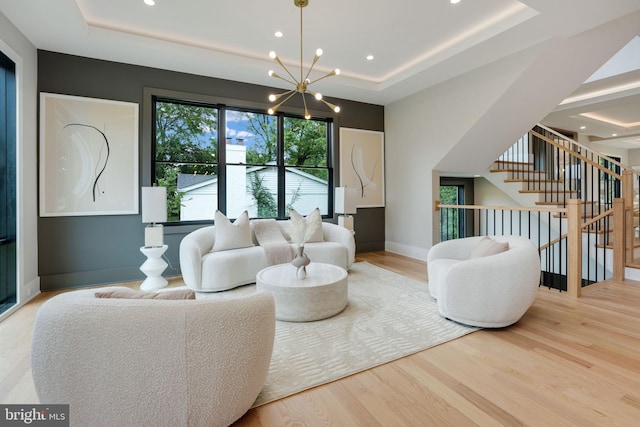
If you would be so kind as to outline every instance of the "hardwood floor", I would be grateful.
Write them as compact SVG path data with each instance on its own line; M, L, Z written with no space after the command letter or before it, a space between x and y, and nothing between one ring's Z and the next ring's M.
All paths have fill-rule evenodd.
M504 329L479 331L413 355L251 410L234 425L241 426L515 426L636 426L640 417L640 283L607 281L585 289L580 299L571 298L566 293L540 288L534 305L517 324ZM32 403L37 401L30 376L29 355L31 327L37 306L52 295L47 292L0 323L0 403ZM425 264L386 252L359 255L357 260L369 262L426 282Z

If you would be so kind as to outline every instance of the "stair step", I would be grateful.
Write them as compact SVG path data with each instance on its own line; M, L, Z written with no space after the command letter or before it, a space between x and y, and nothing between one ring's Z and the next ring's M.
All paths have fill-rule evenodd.
M532 181L527 179L521 178L512 178L510 179L505 179L504 182L509 183L524 183ZM546 183L559 184L563 184L564 182L565 181L555 180L544 180L546 179L538 180L538 179L533 182L538 183Z
M576 190L552 189L528 189L526 190L519 190L520 193L536 193L540 194L551 193L561 193L576 194L579 192Z
M505 169L499 168L501 169L491 169L490 172L493 173L499 173L504 172L508 173L535 174L543 174L547 173L544 171L534 170L514 169Z

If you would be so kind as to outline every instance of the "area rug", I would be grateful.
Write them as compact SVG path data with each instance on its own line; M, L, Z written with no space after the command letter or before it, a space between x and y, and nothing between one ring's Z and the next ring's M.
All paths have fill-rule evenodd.
M365 262L358 262L351 267L348 278L349 300L347 308L336 316L321 321L298 323L277 321L273 354L265 386L253 406L259 406L319 385L324 384L397 359L462 336L478 329L447 320L439 315L436 302L429 294L427 285ZM232 291L214 294L198 294L198 297L226 298L255 292L255 285L248 285Z

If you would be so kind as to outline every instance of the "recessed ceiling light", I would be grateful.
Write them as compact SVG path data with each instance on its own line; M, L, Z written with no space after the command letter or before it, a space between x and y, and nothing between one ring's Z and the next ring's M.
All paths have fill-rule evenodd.
M460 2L460 0L450 0L451 5L452 4L456 4Z
M374 56L372 55L367 55L366 59L370 61L372 61L374 58Z
M153 6L155 5L155 1L153 0L144 0L144 2L146 5Z
M283 33L280 31L276 31L274 35L275 35L275 37L279 38L283 37Z
M585 130L586 128L586 126L580 126L581 131L582 130Z
M619 136L618 135L617 133L614 133L610 136L615 137Z

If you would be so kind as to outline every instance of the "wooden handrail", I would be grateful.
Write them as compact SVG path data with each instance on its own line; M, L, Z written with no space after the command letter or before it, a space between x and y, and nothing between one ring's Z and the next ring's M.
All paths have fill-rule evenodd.
M634 170L634 173L640 175L640 171L635 171L632 167L605 155L595 151L564 135L563 135L556 131L541 124L538 124L537 126L565 140L570 142L574 145L579 147L584 150L596 154L597 156L607 160L607 161L616 165L625 170Z
M566 213L568 209L560 207L529 207L507 206L494 206L472 205L450 205L440 204L439 201L436 201L435 206L436 211L442 208L462 209L483 210L502 210L525 211L545 212L552 213Z
M610 209L605 212L597 216L592 218L591 220L587 221L582 224L581 228L584 229L597 222L604 218L613 214L614 210L615 209Z
M583 230L593 224L608 216L612 215L615 210L611 209L603 213L582 224L581 229ZM568 238L568 233L564 233L564 234L540 247L539 250L542 251L558 243L564 239Z
M530 133L535 136L541 139L574 157L575 157L609 175L619 180L622 180L622 175L614 173L614 172L597 163L585 156L580 153L568 150L562 145L551 139L531 129Z

